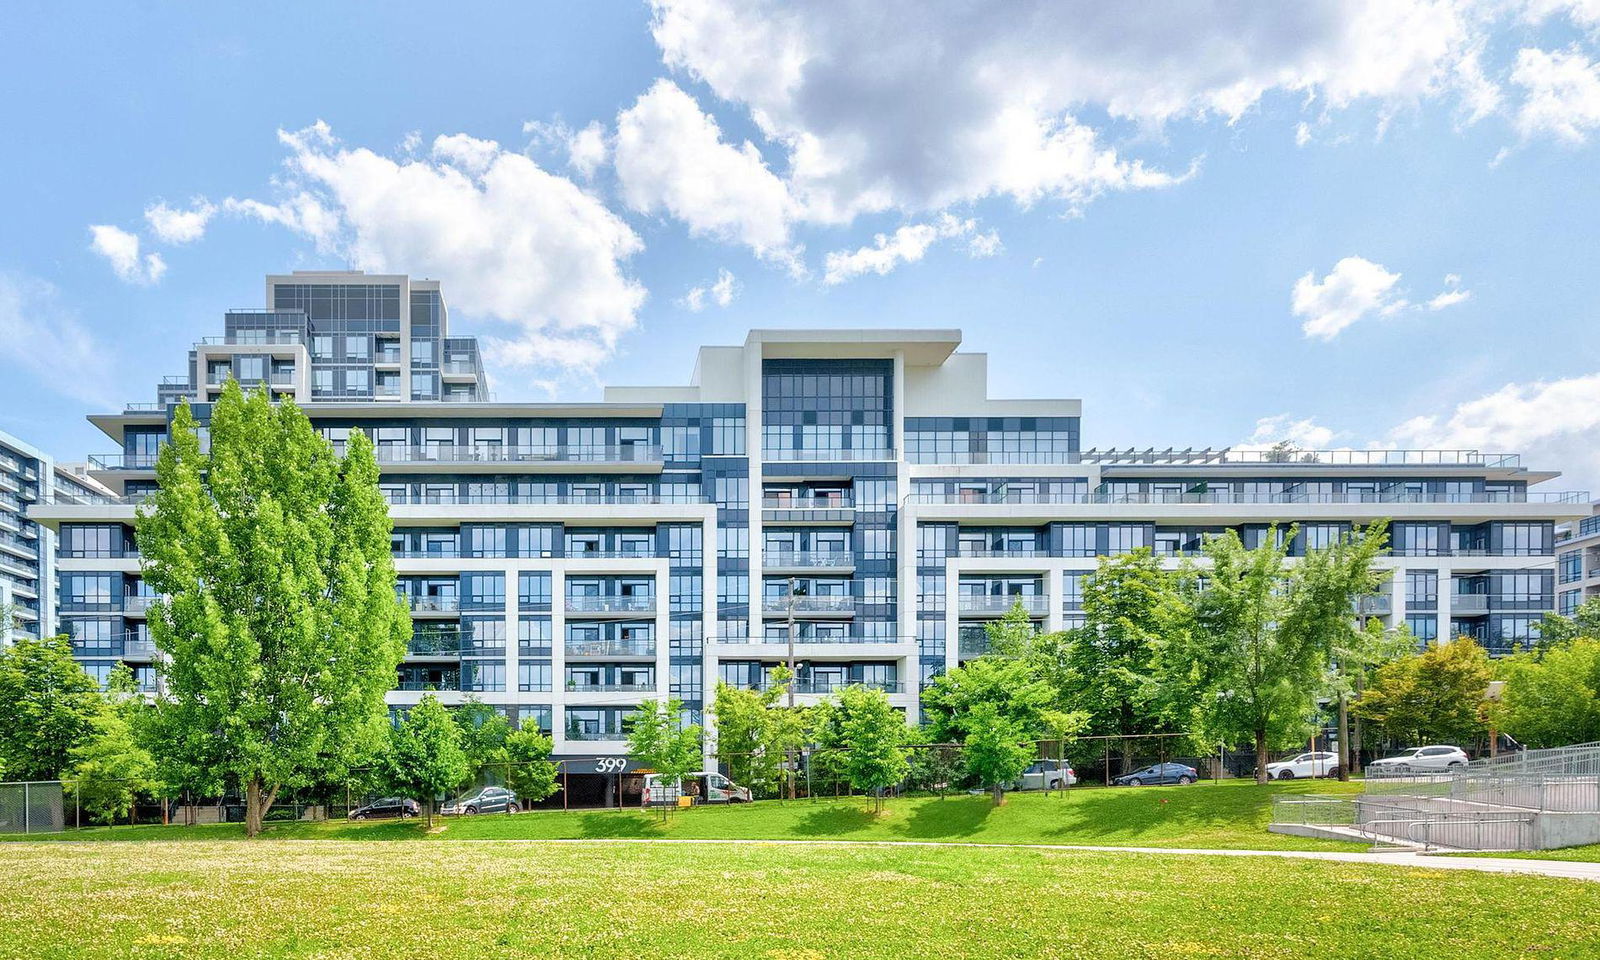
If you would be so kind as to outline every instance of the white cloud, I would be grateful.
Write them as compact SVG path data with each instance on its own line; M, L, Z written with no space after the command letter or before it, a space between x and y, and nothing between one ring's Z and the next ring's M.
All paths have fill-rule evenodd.
M685 224L691 234L746 245L760 257L799 269L798 252L791 241L790 227L798 211L783 181L769 170L756 147L748 141L736 146L724 140L716 120L701 111L696 101L669 80L660 80L618 116L613 158L623 200L632 209L643 214L668 213Z
M1571 378L1508 384L1484 396L1460 403L1446 413L1413 417L1392 429L1385 439L1389 445L1404 448L1475 449L1484 452L1512 452L1524 454L1526 464L1563 470L1576 484L1600 484L1600 373Z
M61 306L54 286L30 277L0 273L0 360L13 369L28 369L43 387L96 407L112 408L116 402L116 380L110 367L111 351L104 349L72 313Z
M1359 256L1352 256L1340 260L1322 280L1316 280L1315 271L1309 271L1295 282L1291 295L1291 312L1302 319L1302 329L1306 337L1330 340L1352 324L1372 314L1390 315L1407 306L1406 300L1394 298L1394 288L1401 274L1389 272L1382 266Z
M843 223L864 212L936 210L990 196L1009 196L1023 206L1052 199L1075 211L1105 192L1167 186L1180 178L1119 154L1085 118L1103 115L1153 128L1175 118L1239 119L1270 93L1287 92L1329 111L1360 101L1374 101L1386 115L1429 98L1462 97L1472 117L1487 95L1475 63L1482 33L1476 0L1303 0L1293 3L1192 4L1175 0L1131 6L1091 0L1017 0L1000 11L964 0L885 0L869 4L784 4L773 0L653 0L652 31L668 66L706 84L724 101L742 105L763 134L787 153L786 182L810 221Z
M117 277L125 282L141 285L150 285L158 282L166 270L166 264L158 253L141 254L139 236L111 225L90 225L91 250L107 259Z
M551 366L590 370L611 355L620 336L634 327L646 290L624 272L624 263L643 247L631 227L571 181L543 170L529 158L488 141L462 135L436 138L429 159L392 159L365 148L344 147L321 121L307 129L278 135L290 152L279 201L229 198L226 210L289 228L313 240L321 252L340 255L358 269L436 277L445 283L454 310L507 323L513 335L486 339L491 361L512 366Z
M1515 115L1515 125L1524 138L1545 135L1573 144L1585 144L1590 132L1600 127L1600 67L1576 48L1565 51L1547 51L1527 48L1519 51L1511 76L1512 82L1525 90L1525 96Z
M1552 16L1563 15L1579 28L1589 28L1600 27L1600 0L1524 0L1524 18L1532 23L1538 23Z
M1423 304L1413 304L1403 296L1397 285L1402 276L1362 257L1352 256L1340 260L1326 276L1318 280L1313 269L1298 279L1291 291L1291 309L1294 316L1301 318L1304 336L1329 341L1354 323L1371 316L1391 317L1408 310L1438 311L1470 300L1471 292L1460 288L1461 277L1455 273L1445 275L1443 290Z
M835 285L868 273L885 275L901 264L920 261L933 244L939 240L967 236L969 255L975 258L993 256L1002 249L998 233L992 230L982 234L975 233L977 221L943 214L933 222L902 226L892 234L877 234L872 245L861 247L853 251L833 251L826 255L824 284Z
M552 122L536 121L525 121L521 129L533 138L534 142L557 147L564 153L568 165L586 180L592 179L609 158L609 147L604 126L598 122L592 122L580 130L575 131L559 118Z
M734 275L726 269L719 269L717 279L708 285L699 285L691 288L680 301L681 305L692 312L699 312L706 306L708 301L719 307L727 307L735 297L738 287Z
M1296 146L1303 147L1311 142L1312 136L1310 127L1306 122L1302 121L1296 124L1294 139Z
M200 239L204 234L209 222L217 211L217 206L199 197L188 210L174 209L161 200L145 208L144 217L157 238L169 244L186 244Z
M1258 419L1250 438L1234 447L1242 450L1267 449L1281 442L1286 442L1297 448L1319 450L1332 448L1341 435L1332 429L1318 424L1312 418L1296 419L1291 414L1281 414Z

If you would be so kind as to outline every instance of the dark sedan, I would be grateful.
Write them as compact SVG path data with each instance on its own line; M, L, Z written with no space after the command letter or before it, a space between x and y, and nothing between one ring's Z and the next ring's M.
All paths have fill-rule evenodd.
M421 812L420 804L415 800L407 798L391 797L373 801L351 811L349 815L349 820L361 820L385 818L409 818L419 816Z
M1198 781L1198 772L1195 768L1182 764L1169 762L1150 766L1114 779L1112 784L1122 786L1135 786L1167 784L1187 785Z

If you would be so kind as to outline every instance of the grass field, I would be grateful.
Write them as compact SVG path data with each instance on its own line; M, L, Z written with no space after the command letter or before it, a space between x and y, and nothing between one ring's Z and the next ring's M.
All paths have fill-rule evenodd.
M424 957L436 960L514 956L669 958L891 958L1036 957L1117 958L1166 956L1367 958L1594 957L1600 950L1594 938L1600 883L1281 859L1084 853L969 847L648 846L260 840L256 842L13 844L0 849L7 891L0 899L0 956L58 958Z
M538 811L511 816L486 815L437 821L435 839L560 839L601 838L930 840L1002 843L1051 843L1227 849L1365 849L1360 845L1268 834L1271 796L1287 793L1357 792L1360 785L1333 782L1271 784L1263 788L1247 782L1229 781L1180 787L1080 788L1063 795L1014 794L1005 807L993 808L987 796L911 797L890 800L883 815L874 817L865 798L780 803L773 800L734 807L702 807L673 813L664 823L658 814L639 811ZM421 840L429 837L420 822L346 822L272 824L268 834L276 839ZM122 827L68 832L59 838L134 840L223 839L242 835L237 824L194 827Z
M1517 859L1554 860L1559 861L1600 863L1600 844L1589 845L1548 850L1473 854L1449 854L1464 856L1471 855Z

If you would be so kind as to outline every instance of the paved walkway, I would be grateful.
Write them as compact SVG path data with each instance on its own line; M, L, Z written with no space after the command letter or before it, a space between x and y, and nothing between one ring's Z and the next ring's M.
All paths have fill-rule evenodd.
M1600 882L1600 863L1489 857L1442 856L1403 851L1371 852L1209 849L1052 844L1016 844L946 841L874 841L852 840L619 838L587 838L583 839L519 840L451 840L458 842L553 844L635 844L887 847L934 847L1008 849L1192 856L1270 857L1398 866L1425 869L1464 870L1493 873L1526 874Z

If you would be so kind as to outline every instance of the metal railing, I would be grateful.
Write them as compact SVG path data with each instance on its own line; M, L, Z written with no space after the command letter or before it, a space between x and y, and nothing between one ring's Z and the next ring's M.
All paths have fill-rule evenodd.
M603 494L511 494L407 493L386 493L386 498L391 505L459 505L482 504L579 505L645 505L668 504L703 504L711 501L703 494L652 493L630 494L615 493Z
M565 740L574 741L617 742L628 740L628 734L623 731L587 731L569 728L565 732Z
M1473 466L1491 468L1515 468L1521 466L1518 454L1487 453L1476 450L1427 450L1415 449L1339 450L1206 448L1202 449L1092 449L1081 451L1082 462L1104 464L1202 464L1206 463L1249 464L1317 464L1347 466Z
M793 600L792 608L796 614L817 613L853 613L858 603L854 596L795 596ZM767 613L784 613L790 609L790 599L786 596L765 596L763 600L763 610Z
M104 470L153 470L158 458L158 454L133 454L119 453L114 454L90 455L89 460L92 467Z
M412 596L407 598L412 612L455 612L461 610L461 602L459 597L451 596Z
M853 509L855 505L854 498L849 496L831 497L780 497L767 496L762 498L761 505L763 509L829 510Z
M566 691L580 693L655 692L657 686L656 682L625 683L586 683L574 681L568 681L566 685Z
M1452 594L1450 598L1450 608L1452 614L1470 614L1487 613L1489 609L1489 597L1485 594Z
M761 455L764 460L774 462L797 461L821 461L844 462L886 460L895 460L895 452L890 449L785 449L781 450L763 450Z
M1477 504L1500 503L1588 503L1589 491L1518 492L1505 494L1314 493L1247 493L1228 490L1211 490L1206 492L1118 492L1088 491L1077 493L1060 493L997 491L981 492L965 491L916 493L909 498L911 503L986 505L1090 505L1121 504L1161 505L1344 504Z

